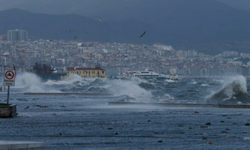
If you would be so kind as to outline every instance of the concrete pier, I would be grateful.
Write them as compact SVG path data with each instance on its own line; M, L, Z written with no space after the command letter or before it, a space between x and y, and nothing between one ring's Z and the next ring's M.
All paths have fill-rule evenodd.
M7 105L2 104L1 106L0 104L0 118L9 118L17 116L16 109L16 105L9 105L5 104Z
M0 150L5 149L25 149L36 148L40 148L44 146L43 143L39 142L35 142L21 141L0 141Z
M112 105L132 105L149 106L154 106L171 107L199 107L216 108L248 108L249 110L250 106L250 105L234 105L218 104L191 104L185 103L187 104L183 103L151 103L135 102L110 102L107 104Z

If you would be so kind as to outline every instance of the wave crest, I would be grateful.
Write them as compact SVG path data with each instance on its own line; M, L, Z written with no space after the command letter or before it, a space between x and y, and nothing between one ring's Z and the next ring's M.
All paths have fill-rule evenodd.
M207 103L212 104L249 104L250 102L250 95L247 94L247 90L246 81L245 77L241 76L236 76L226 81L230 81L225 84L222 89L217 92L211 96L206 100Z

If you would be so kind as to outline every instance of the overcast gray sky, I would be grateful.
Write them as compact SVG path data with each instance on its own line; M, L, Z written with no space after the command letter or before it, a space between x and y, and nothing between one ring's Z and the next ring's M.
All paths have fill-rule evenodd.
M4 10L12 8L18 8L38 13L57 14L63 14L72 13L84 15L89 16L96 14L110 8L115 9L123 9L131 6L131 4L135 5L136 3L141 2L146 0L0 0L0 10ZM215 0L229 5L232 7L241 9L250 10L250 0ZM162 1L160 0L150 0L153 1ZM115 6L120 6L118 7L113 7ZM167 1L169 0L164 0Z
M12 8L17 8L36 13L55 14L79 14L88 17L94 18L97 20L88 19L88 21L96 23L96 28L91 35L97 39L105 40L110 33L118 33L112 37L116 40L120 38L122 42L130 40L134 42L138 39L138 35L147 30L147 38L142 39L151 42L155 41L165 43L177 44L183 45L183 41L195 44L205 42L224 41L244 41L249 40L250 34L246 31L249 31L250 23L249 17L250 11L246 11L242 10L250 8L250 0L0 0L0 10L4 10ZM68 25L69 20L62 20L59 24L62 26L66 26L72 28L75 30L85 28L92 31L91 25L89 28L82 25L77 26L79 22ZM5 16L6 24L2 23L0 25L3 33L6 33L7 27L17 25L13 23L8 23L9 16ZM54 20L50 20L51 24L48 31L57 31L57 28L53 29L53 25L57 24ZM74 18L75 17L81 18L81 22L85 22L85 17L66 15L58 18L70 17ZM36 16L43 16L43 19L58 17L56 16L38 15ZM8 11L1 14L13 15L13 12L19 12L17 11ZM44 35L44 37L51 37L54 35L60 35L62 32L50 35ZM138 34L136 36L131 36L126 33ZM100 16L105 22L99 22ZM94 34L96 30L100 30L99 34ZM28 29L29 23L24 22ZM40 31L37 35L43 35ZM128 38L129 37L136 37L136 39ZM38 26L42 24L38 24L33 26ZM15 29L20 27L11 27ZM140 40L139 42L143 43L144 41ZM240 8L241 10L234 8ZM119 35L125 35L123 37ZM110 40L111 36L108 37Z

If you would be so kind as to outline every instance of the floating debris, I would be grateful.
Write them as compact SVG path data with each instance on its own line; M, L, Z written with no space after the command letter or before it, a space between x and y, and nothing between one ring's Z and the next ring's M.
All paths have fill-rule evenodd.
M28 106L27 106L23 109L28 109L30 107Z
M213 142L209 141L205 144L213 144L211 143Z
M164 141L160 140L156 142L161 143Z
M209 122L207 122L206 125L209 126L212 124Z

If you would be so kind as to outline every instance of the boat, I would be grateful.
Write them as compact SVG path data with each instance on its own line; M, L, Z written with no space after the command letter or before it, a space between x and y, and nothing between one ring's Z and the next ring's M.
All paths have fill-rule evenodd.
M155 72L154 71L147 68L143 71L138 71L133 74L134 77L137 77L145 79L155 79L159 77L160 77L160 74ZM162 74L161 76L164 77Z
M119 76L121 75L115 76L111 75L107 78L112 79L117 79L122 80L131 79L131 78L124 76Z
M123 76L128 77L136 77L144 79L167 79L174 80L178 79L178 76L175 74L166 75L158 73L151 69L146 68L144 71L129 71L127 70L124 74Z

